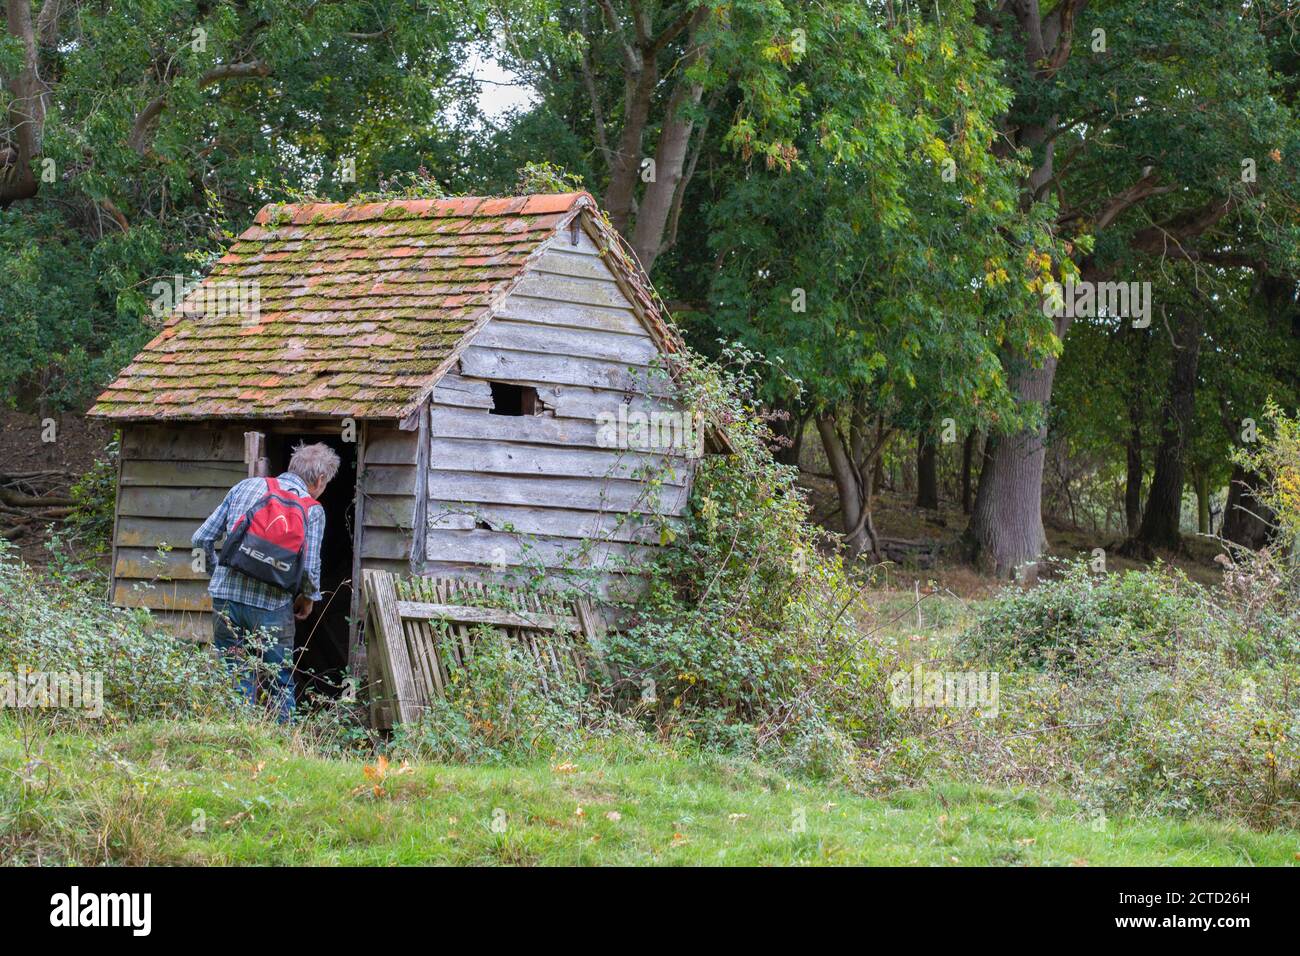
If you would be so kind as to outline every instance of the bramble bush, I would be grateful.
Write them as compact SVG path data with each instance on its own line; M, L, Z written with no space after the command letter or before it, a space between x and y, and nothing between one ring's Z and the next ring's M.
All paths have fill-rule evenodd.
M854 626L864 598L827 539L808 522L808 505L796 485L797 470L772 459L766 426L755 405L746 402L745 366L751 357L740 355L731 369L694 363L679 373L688 405L726 427L732 453L707 456L699 462L683 528L649 567L646 593L626 610L625 624L606 640L606 659L617 676L611 691L615 700L663 738L692 741L702 748L768 759L786 768L816 775L852 776L859 746L884 734L895 716L885 695L886 660Z
M935 737L916 764L968 773L999 783L1062 784L1090 807L1140 813L1195 812L1234 817L1258 826L1300 825L1300 573L1291 545L1300 527L1300 426L1270 407L1272 433L1258 452L1243 459L1265 482L1262 496L1276 514L1274 543L1256 552L1232 546L1217 561L1224 568L1223 586L1209 590L1188 581L1182 574L1162 566L1116 575L1094 575L1083 560L1066 566L1057 578L1028 591L1009 589L992 601L957 642L957 657L965 666L998 668L1002 676L998 717L975 728L955 724Z
M167 633L145 611L111 608L94 584L44 578L20 560L10 545L0 540L0 673L12 675L38 671L103 675L104 721L173 717L216 717L233 715L235 704L231 684L215 658L202 646Z
M564 680L550 673L544 685L537 666L522 643L491 627L477 627L473 637L473 654L465 658L462 666L452 669L445 696L435 698L417 721L396 728L391 748L396 754L455 763L507 763L550 757L566 747L576 747L584 733L589 733L606 721L599 706L577 680ZM453 659L449 649L444 648L445 659Z

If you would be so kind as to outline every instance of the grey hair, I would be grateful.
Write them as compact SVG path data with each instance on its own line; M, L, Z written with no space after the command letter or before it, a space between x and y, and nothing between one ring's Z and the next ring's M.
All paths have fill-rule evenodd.
M288 468L289 472L301 478L310 486L319 481L329 482L334 478L340 468L340 458L332 448L323 443L306 444L301 442L293 450Z

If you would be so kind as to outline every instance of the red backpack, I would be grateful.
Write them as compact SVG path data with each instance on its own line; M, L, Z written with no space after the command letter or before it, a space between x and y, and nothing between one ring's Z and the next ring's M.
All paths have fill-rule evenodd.
M237 519L221 551L219 560L222 564L260 581L270 584L292 593L297 591L301 582L304 545L306 541L308 509L319 504L313 498L299 495L281 486L277 479L266 477L267 493L251 508Z

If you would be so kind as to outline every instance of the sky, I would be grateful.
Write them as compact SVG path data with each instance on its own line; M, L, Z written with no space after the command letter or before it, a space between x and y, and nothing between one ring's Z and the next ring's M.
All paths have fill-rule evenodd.
M519 80L517 76L504 68L490 55L473 54L468 65L469 72L480 82L478 103L489 119L496 119L510 110L534 102L536 98L534 91Z

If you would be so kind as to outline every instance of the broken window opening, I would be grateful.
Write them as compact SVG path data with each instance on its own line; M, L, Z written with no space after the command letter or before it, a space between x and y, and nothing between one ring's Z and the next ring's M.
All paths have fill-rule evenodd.
M529 416L537 414L540 404L537 391L533 387L501 382L489 382L493 404L490 413L498 415L517 416Z

